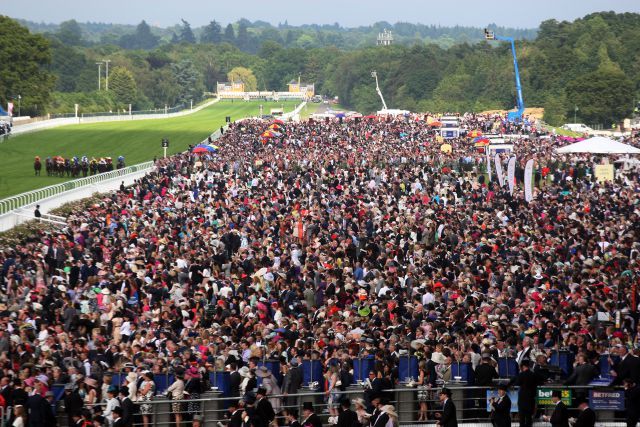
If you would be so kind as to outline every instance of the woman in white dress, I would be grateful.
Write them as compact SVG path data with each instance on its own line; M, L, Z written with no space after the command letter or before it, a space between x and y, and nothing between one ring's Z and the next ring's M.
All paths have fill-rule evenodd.
M14 412L15 418L12 424L12 427L23 427L25 426L26 416L26 411L23 405L16 405L14 408Z

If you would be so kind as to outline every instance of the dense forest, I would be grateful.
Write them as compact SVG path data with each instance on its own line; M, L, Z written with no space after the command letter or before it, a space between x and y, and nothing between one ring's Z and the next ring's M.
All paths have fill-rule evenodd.
M482 29L432 27L419 25L378 23L370 27L347 29L336 26L312 26L294 27L241 20L224 28L213 20L208 26L193 30L187 21L168 29L153 29L143 21L136 28L107 24L80 24L71 20L55 26L29 24L31 32L23 25L6 17L0 17L0 102L4 104L18 93L22 96L23 113L73 112L73 103L79 103L82 111L107 111L133 104L134 109L160 108L200 100L205 92L215 92L216 81L225 81L230 73L246 72L257 89L264 90L284 90L288 81L299 76L304 80L316 83L316 93L338 97L343 105L365 113L381 108L369 73L376 68L389 107L423 111L476 111L511 108L515 101L514 77L510 48L506 43L482 41ZM629 115L640 96L640 14L604 12L589 15L572 22L545 21L535 30L514 30L494 28L497 34L515 36L526 105L545 108L545 119L552 124L561 123L577 114L578 120L592 124L610 124ZM98 91L98 62L110 59L109 92ZM398 41L392 46L375 46L375 36L383 27L392 29ZM442 37L451 38L451 43L435 42Z

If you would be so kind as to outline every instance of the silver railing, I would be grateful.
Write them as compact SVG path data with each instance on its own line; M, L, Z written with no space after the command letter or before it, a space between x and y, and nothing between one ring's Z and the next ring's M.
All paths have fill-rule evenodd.
M91 185L96 185L102 182L127 175L132 173L151 170L154 165L153 161L146 162L111 171L73 180L34 190L13 196L0 200L0 214L2 214L34 204L40 201L60 194L68 191Z
M181 426L189 426L194 415L199 415L205 420L204 426L215 426L219 423L226 424L227 410L231 402L238 402L241 397L225 397L215 389L193 399L172 400L164 394L154 396L150 401L136 402L136 415L133 420L133 425L137 427L145 427L145 421L148 427L168 427L176 425L176 414L181 418ZM438 399L438 388L424 389L413 387L402 387L381 392L398 414L398 422L403 425L434 424L443 407ZM353 386L332 396L333 401L330 405L327 393L308 390L295 394L266 396L274 407L277 421L283 421L282 409L296 409L301 420L303 406L307 401L312 403L316 414L320 417L324 425L332 424L329 406L336 409L342 396L352 399L361 398L367 401L366 391L360 386ZM488 407L487 391L495 392L496 388L467 386L458 385L447 385L452 393L452 400L456 407L458 423L476 426L492 426ZM611 410L596 410L597 425L624 425L624 413ZM570 390L573 400L569 405L571 417L577 416L575 401L577 396L588 395L588 391L594 387L545 386L540 388ZM544 406L540 405L533 418L539 420L542 415L550 415L554 407L547 402ZM58 407L58 416L65 416L64 407ZM512 421L517 422L517 412L512 412ZM146 420L142 418L141 413L146 413Z

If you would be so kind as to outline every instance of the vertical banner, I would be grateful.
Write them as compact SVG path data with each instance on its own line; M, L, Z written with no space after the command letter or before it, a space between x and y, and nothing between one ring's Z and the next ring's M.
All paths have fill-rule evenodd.
M491 182L492 171L491 168L491 162L489 152L489 145L485 146L486 162L487 166L488 182Z
M501 161L499 153L496 153L494 158L496 173L499 183L500 187L504 187L504 179Z
M510 194L513 195L515 174L515 168L516 158L512 156L509 160L508 164L507 177Z
M529 159L526 164L524 173L525 193L525 200L530 203L533 199L533 192L532 183L533 173L533 169L534 159Z
M7 111L9 115L9 116L13 116L13 112L14 106L13 102L8 102L7 107Z

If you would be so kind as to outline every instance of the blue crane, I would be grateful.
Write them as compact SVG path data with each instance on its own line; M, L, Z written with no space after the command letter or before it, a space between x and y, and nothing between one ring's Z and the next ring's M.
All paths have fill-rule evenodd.
M506 41L511 44L511 52L512 50L514 68L517 97L517 111L513 112L509 112L507 117L509 121L517 122L521 121L525 108L522 92L522 88L520 80L518 64L516 54L514 38L510 37L507 37L495 35L493 31L486 29L484 31L486 40L493 40Z

